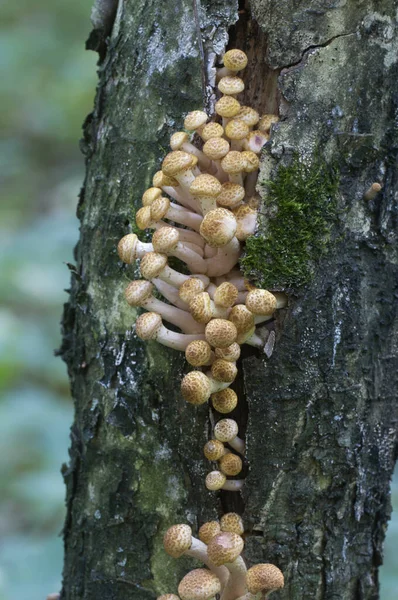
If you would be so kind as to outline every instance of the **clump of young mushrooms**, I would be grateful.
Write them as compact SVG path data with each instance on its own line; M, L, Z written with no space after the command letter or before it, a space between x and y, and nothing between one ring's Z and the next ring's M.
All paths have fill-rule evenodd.
M145 191L136 218L138 229L153 229L152 243L142 243L134 233L127 234L118 243L118 255L123 262L131 264L140 259L141 280L129 283L125 293L127 302L132 306L147 309L136 321L136 335L143 340L155 340L168 347L184 352L188 363L195 369L187 373L181 383L181 394L187 402L198 406L211 400L213 408L223 417L214 425L214 436L204 447L205 457L218 466L206 476L206 489L239 492L245 482L240 476L245 449L244 440L240 438L236 421L225 416L234 410L238 402L237 394L230 387L236 377L241 345L248 344L271 356L275 334L267 326L277 310L287 305L286 295L255 288L240 274L238 263L245 240L255 233L258 201L256 186L261 149L269 138L271 126L279 120L276 115L261 115L250 107L241 105L236 97L244 88L244 82L236 75L248 65L245 53L235 48L224 55L224 67L218 70L218 89L222 94L215 106L216 113L211 120L204 111L196 110L185 116L184 131L174 133L170 142L172 151L163 159L162 168L153 178L153 186ZM242 556L244 527L240 515L229 513L218 522L214 521L202 525L197 540L187 524L173 525L164 536L165 552L176 558L186 555L199 559L207 568L194 569L183 578L178 587L178 594L163 594L157 600L213 600L219 593L221 600L254 600L267 597L273 591L284 586L283 575L275 565L261 564L248 569ZM169 257L179 258L191 275L182 274L168 265ZM179 328L180 332L168 329L163 320ZM153 295L155 289L168 302L163 302Z

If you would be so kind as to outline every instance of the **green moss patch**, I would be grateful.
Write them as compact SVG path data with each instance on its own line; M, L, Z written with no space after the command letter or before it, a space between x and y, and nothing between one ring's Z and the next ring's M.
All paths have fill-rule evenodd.
M337 172L329 167L319 158L314 158L310 165L300 161L299 155L295 155L290 166L280 166L274 180L262 182L268 188L258 234L247 239L245 254L240 263L246 276L255 280L257 285L262 287L291 289L299 287L311 279L317 262L327 248L332 225L336 218L339 178Z

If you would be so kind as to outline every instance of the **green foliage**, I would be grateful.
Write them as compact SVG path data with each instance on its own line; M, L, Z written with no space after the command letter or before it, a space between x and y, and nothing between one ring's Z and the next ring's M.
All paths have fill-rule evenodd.
M327 247L333 222L337 215L337 195L339 179L337 173L318 158L314 157L311 164L304 163L296 154L289 166L280 166L274 180L262 182L268 187L268 195L265 201L265 209L264 218L260 222L260 230L256 236L249 237L246 243L246 251L241 263L246 275L256 281L261 287L280 288L297 288L310 280L316 263Z

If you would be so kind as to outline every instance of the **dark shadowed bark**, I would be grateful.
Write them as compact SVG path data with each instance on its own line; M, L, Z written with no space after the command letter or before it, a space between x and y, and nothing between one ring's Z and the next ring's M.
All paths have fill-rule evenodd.
M231 509L242 512L247 530L245 555L249 564L272 561L284 571L286 586L274 599L373 600L378 598L377 569L382 559L382 545L390 509L389 487L396 451L398 345L396 312L398 291L397 208L398 29L395 4L388 0L337 1L253 0L248 7L225 0L205 0L197 9L203 41L202 55L192 0L118 2L97 2L89 44L100 52L99 84L93 113L86 120L82 147L88 167L78 209L81 226L70 299L65 309L63 355L68 365L76 408L69 465L63 469L67 488L63 598L69 600L152 599L159 593L176 592L178 581L193 562L169 558L162 549L162 533L173 523L186 522L195 527ZM267 362L251 349L240 362L236 388L240 396L239 425L247 440L247 481L243 494L207 492L203 482L209 467L201 453L215 420L206 405L196 408L183 402L178 387L186 366L183 355L152 343L142 343L132 331L136 312L125 303L122 290L138 273L120 263L116 251L117 241L134 227L134 212L167 151L170 133L180 129L186 112L212 104L212 63L227 45L245 50L249 57L244 102L263 112L279 111L282 118L263 154L260 184L264 205L256 239L249 245L244 262L246 273L262 285L289 290L289 305L275 321L277 343L273 356ZM383 190L370 202L363 195L374 181L382 182ZM296 252L299 237L306 240L302 256ZM288 204L294 194L302 200L301 206ZM282 260L271 253L274 243Z

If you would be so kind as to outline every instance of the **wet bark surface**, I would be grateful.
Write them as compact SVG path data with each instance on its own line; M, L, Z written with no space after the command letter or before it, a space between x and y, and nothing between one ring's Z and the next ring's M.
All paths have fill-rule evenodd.
M194 562L169 558L162 549L162 534L172 523L187 522L194 528L227 510L239 508L247 524L246 551L247 563L274 562L284 571L286 586L274 599L378 599L377 573L389 510L389 483L396 453L397 325L397 146L398 62L396 9L388 1L364 0L355 8L348 2L305 2L257 0L248 7L220 0L203 2L198 11L204 45L200 49L193 5L189 0L138 2L97 2L90 44L100 51L99 82L94 111L86 120L82 145L88 167L78 209L82 230L72 274L71 298L65 308L63 356L68 365L76 410L69 465L64 467L67 495L63 599L150 599L161 593L176 591L177 582ZM326 253L313 263L313 280L291 292L289 306L276 320L277 348L268 363L253 351L245 352L236 386L242 399L239 421L247 439L248 477L242 498L227 492L218 497L203 487L208 467L201 450L210 433L213 417L206 406L195 408L182 401L178 387L186 366L182 354L137 339L132 328L136 314L124 301L123 289L139 272L121 264L116 255L116 242L133 227L135 210L167 150L170 132L181 129L184 113L203 106L203 83L206 87L206 106L212 105L212 59L223 52L229 31L231 45L249 52L245 99L261 112L279 110L282 117L263 156L261 194L267 196L265 180L274 178L280 165L289 165L295 152L310 162L316 153L327 163L337 165L341 174L336 217ZM362 194L375 181L381 181L384 190L369 203ZM266 230L266 221L261 221L259 236Z

